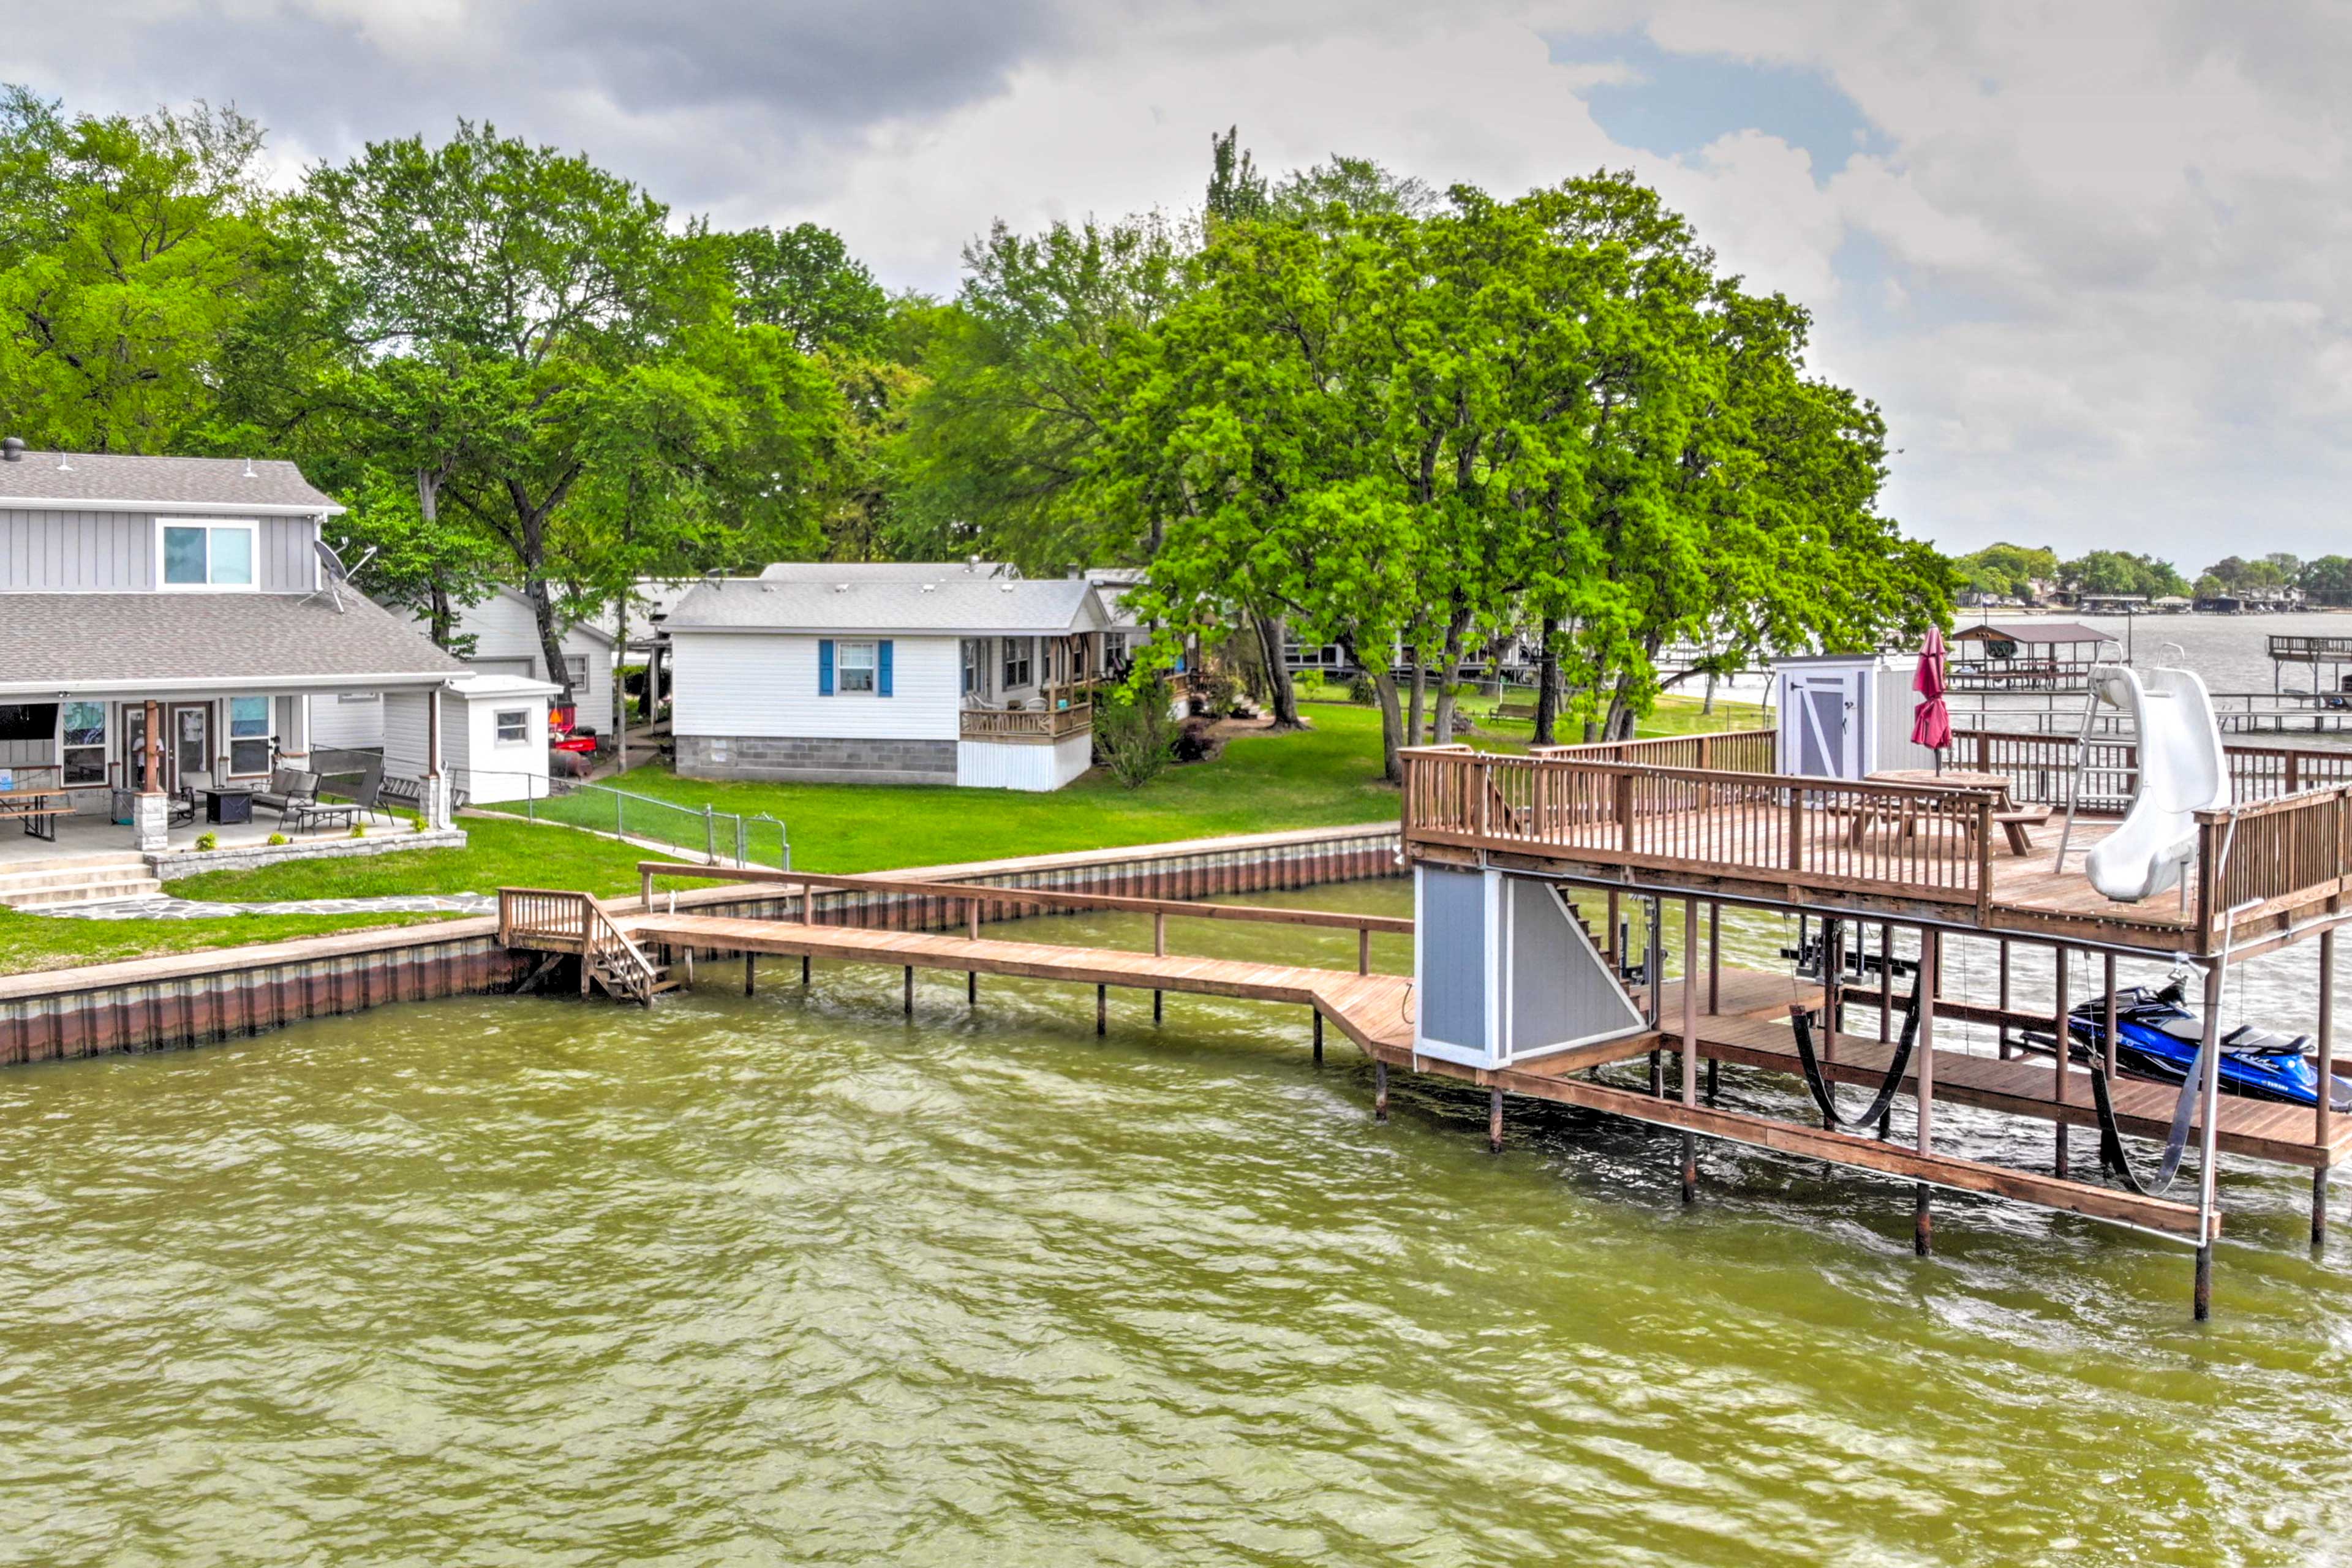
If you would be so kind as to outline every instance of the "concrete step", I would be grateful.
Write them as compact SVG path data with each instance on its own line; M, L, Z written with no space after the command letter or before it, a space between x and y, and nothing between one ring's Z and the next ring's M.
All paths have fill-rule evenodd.
M14 889L0 889L0 906L19 910L67 906L160 895L162 881L147 875L113 879L64 883Z
M0 896L64 885L150 878L150 868L144 858L133 856L122 860L100 864L64 864L46 861L25 863L10 869L0 869Z
M0 885L18 876L44 874L65 870L71 871L128 868L145 869L145 857L135 850L120 850L110 852L58 856L39 855L36 858L18 860L0 858Z

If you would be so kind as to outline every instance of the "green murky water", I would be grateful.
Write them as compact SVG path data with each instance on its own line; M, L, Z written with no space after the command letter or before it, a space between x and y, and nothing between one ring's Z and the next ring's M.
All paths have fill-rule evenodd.
M1483 1100L1400 1083L1392 1122L1370 1121L1369 1071L1341 1045L1316 1069L1300 1011L1176 997L1155 1030L1147 997L1115 997L1111 1036L1097 1040L1083 992L990 980L971 1014L958 977L927 977L908 1026L894 970L821 969L812 994L778 961L749 1000L731 964L649 1014L565 1000L471 1000L399 1007L226 1046L0 1073L0 1563L2298 1563L2333 1560L2352 1515L2352 1255L2306 1256L2300 1178L2232 1171L2214 1323L2189 1323L2187 1253L2154 1239L1990 1203L1942 1202L1937 1258L1910 1257L1907 1189L1735 1149L1704 1147L1704 1201L1679 1206L1669 1137L1574 1113L1514 1110L1507 1153L1485 1152ZM1179 925L1186 949L1351 962L1349 937ZM2002 1154L2002 1130L1952 1111L1950 1147ZM1396 883L1285 900L1399 909ZM1055 921L1057 940L1134 936L1116 922ZM1738 1081L1736 1100L1793 1110L1780 1086Z

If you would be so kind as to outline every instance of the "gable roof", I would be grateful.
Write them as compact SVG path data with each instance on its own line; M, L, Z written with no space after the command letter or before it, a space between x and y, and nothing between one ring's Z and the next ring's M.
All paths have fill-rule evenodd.
M929 582L894 578L824 582L732 579L700 584L682 599L664 624L667 632L789 632L896 635L1058 635L1103 629L1109 619L1093 585L1077 579L979 579L960 575L954 580Z
M0 509L15 508L182 512L199 514L336 515L346 509L308 483L295 464L282 460L79 454L61 454L27 451L16 462L0 461Z
M296 688L327 689L439 684L469 669L414 630L403 618L356 595L346 595L341 614L322 596L252 594L9 594L0 621L0 693L96 696L113 692L155 697L175 691L242 686L254 690Z
M836 583L868 581L879 582L897 581L928 582L973 578L1022 578L1019 570L1005 563L973 560L944 563L900 562L862 563L778 562L765 565L758 575L762 581Z

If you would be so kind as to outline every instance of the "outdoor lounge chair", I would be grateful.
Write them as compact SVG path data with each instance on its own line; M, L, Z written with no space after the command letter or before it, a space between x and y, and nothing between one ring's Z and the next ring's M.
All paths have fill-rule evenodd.
M171 796L167 811L167 826L191 825L201 806L197 790L211 787L212 776L208 771L191 770L181 773L178 792Z
M278 811L282 821L292 812L315 805L320 779L316 773L280 766L273 772L268 788L254 793L254 803Z

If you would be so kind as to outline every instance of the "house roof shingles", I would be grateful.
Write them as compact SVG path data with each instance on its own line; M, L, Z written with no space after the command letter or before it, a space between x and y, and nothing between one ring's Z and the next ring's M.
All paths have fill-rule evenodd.
M0 694L156 692L200 688L335 689L357 678L375 678L392 685L426 685L468 674L468 668L416 634L404 620L355 594L345 593L341 615L325 597L239 593L10 594L0 599Z
M16 462L0 461L0 510L12 505L164 511L179 508L215 514L243 510L257 514L339 514L345 509L307 481L295 464L282 460L80 454L68 454L61 468L58 452L27 451Z
M1108 621L1093 584L1078 579L972 579L961 574L954 579L926 582L892 577L856 579L840 573L830 582L739 579L698 584L681 600L664 624L667 632L870 633L887 635L1056 635L1101 629Z

